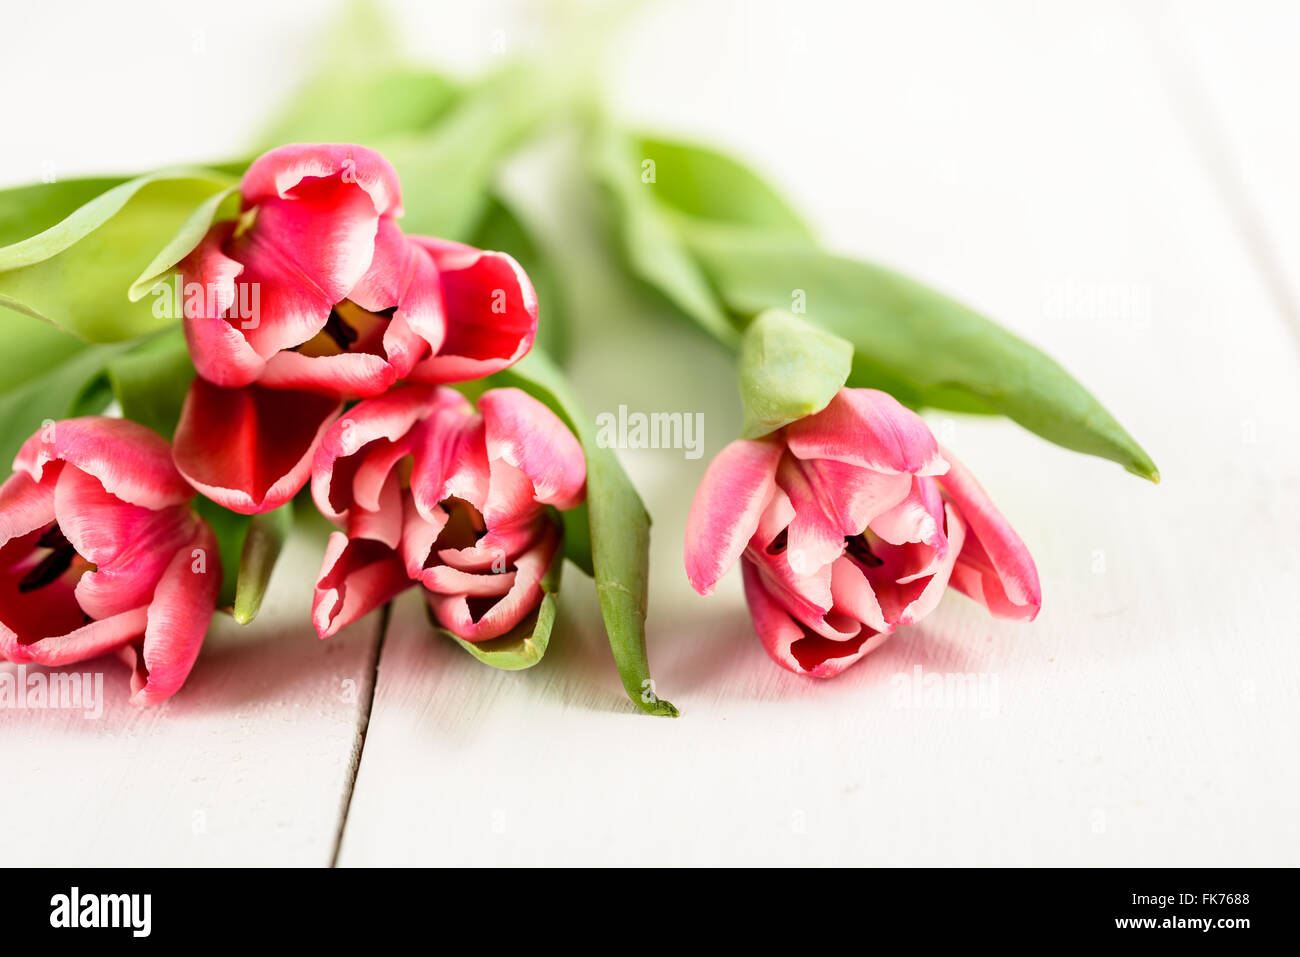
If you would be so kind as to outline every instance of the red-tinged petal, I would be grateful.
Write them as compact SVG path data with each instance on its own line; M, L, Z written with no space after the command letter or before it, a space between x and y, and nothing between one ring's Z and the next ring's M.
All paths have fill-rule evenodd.
M128 503L158 510L188 501L195 493L172 463L171 448L165 439L143 425L125 419L92 416L60 421L43 427L23 445L14 462L14 471L24 471L39 482L48 463L59 461L68 463L95 477L107 492Z
M775 546L760 550L752 545L744 551L745 564L752 565L762 577L764 589L797 621L806 628L831 639L840 640L857 633L857 621L841 614L835 609L832 593L832 577L833 563L827 563L811 574L797 574L786 559L785 551Z
M499 460L521 471L534 488L533 501L563 510L573 508L583 500L585 493L586 463L581 445L563 421L540 401L517 388L500 388L487 391L479 399L477 405L484 419L487 453L490 462ZM493 497L491 491L484 514L490 524L494 523Z
M337 400L303 392L266 389L256 385L240 389L224 389L196 377L184 402L173 449L176 466L189 482L214 501L239 513L252 514L273 510L288 501L309 480L314 453L340 406Z
M871 583L856 562L847 556L842 556L833 563L832 570L831 590L835 608L861 622L876 632L886 633L893 630L893 624L887 621Z
M25 473L15 473L0 486L0 547L44 527L54 520L54 489L59 469L52 468L46 470L44 481L38 482Z
M258 206L252 226L242 233L236 233L227 244L227 253L246 266L241 280L257 293L250 316L240 321L240 327L250 344L264 358L307 342L324 328L334 306L343 300L370 265L378 220L368 198L356 189L336 191L311 182L298 188L301 197L289 200L270 199Z
M474 545L464 548L439 548L434 557L440 562L463 571L471 572L500 571L510 562L510 557L521 554L532 547L550 525L544 514L539 512L534 521L521 524L488 529Z
M447 333L438 354L418 364L410 375L416 381L443 383L469 380L487 375L513 365L531 349L536 333L538 309L534 287L518 263L505 253L483 251L457 243L423 237L411 238L431 254L440 278Z
M409 374L418 360L438 352L446 339L446 322L439 274L431 256L426 250L403 235L399 227L390 220L384 219L379 223L374 256L367 272L347 297L369 312L380 313L395 309L383 337L384 351L402 379Z
M917 476L912 479L906 496L898 505L875 518L871 524L871 530L887 542L896 545L912 542L924 543L940 551L947 551L943 533L944 513L942 498L936 481L928 476Z
M888 635L875 633L868 627L864 627L849 639L835 640L809 632L790 616L777 600L768 594L756 568L747 562L742 565L746 595L754 627L770 657L784 668L797 674L820 678L834 677L884 642Z
M940 540L937 546L915 541L892 545L869 532L868 537L874 561L870 564L859 564L859 568L871 585L886 619L891 625L910 625L918 621L936 607L948 583L962 546L967 539L965 525L956 509L950 505L941 506Z
M335 355L311 356L292 351L281 351L271 356L265 363L265 368L258 381L260 385L271 388L307 391L323 395L343 398L370 397L381 395L397 381L397 371L382 357L367 353L346 352Z
M404 501L404 523L400 551L407 574L411 579L419 579L430 558L435 543L446 526L449 516L440 506L435 505L427 518L409 495Z
M757 528L748 547L762 551L771 546L779 534L787 529L795 514L794 507L788 495L779 486L774 489L772 497L762 514Z
M257 158L245 173L241 183L241 194L245 208L256 206L271 198L287 199L299 195L299 184L312 180L331 180L337 190L359 189L370 197L375 215L400 217L402 211L398 175L382 154L365 147L351 144L291 144L274 149Z
M46 529L40 528L0 545L0 655L9 660L19 662L32 660L28 649L31 644L47 637L71 633L87 623L75 596L76 564L53 580L33 590L29 577L50 554L40 543Z
M399 548L402 539L403 523L403 496L398 475L390 472L372 509L359 507L350 510L347 533L350 538L363 538L381 542L394 550Z
M75 597L82 610L92 618L107 618L130 609L147 605L173 553L194 536L194 516L188 506L174 506L156 511L130 505L108 494L96 479L70 465L61 471L55 491L55 515L62 533L80 556L97 567L82 574L76 584Z
M224 245L235 229L235 221L226 221L212 226L198 247L177 265L183 281L183 325L192 358L199 374L218 384L233 387L246 385L256 380L264 366L264 361L248 342L240 325L253 319L244 313L251 312L251 287L236 281L244 271L244 265L226 255Z
M156 525L166 522L166 518L185 513L182 507L174 506L164 510L155 510L126 503L106 491L97 479L75 467L65 466L59 474L54 493L55 518L63 534L81 556L96 565L109 564L135 541L150 537Z
M685 566L691 585L702 595L711 594L718 580L738 559L753 535L776 488L775 477L783 447L776 441L738 439L727 445L710 464L696 493L688 517L685 540Z
M333 532L330 536L315 589L312 613L312 620L320 639L328 638L342 628L389 601L413 583L406 574L401 560L393 550L378 542L366 539L350 540L342 532Z
M345 523L349 510L356 504L372 509L377 507L379 494L391 468L411 450L416 426L444 397L432 387L407 385L359 403L332 424L325 434L312 463L312 496L319 510L332 521ZM464 399L456 394L455 399L464 405Z
M255 382L265 369L266 361L255 351L242 332L224 318L186 317L184 329L191 357L199 374L210 381L228 387L240 387Z
M906 473L883 473L835 461L833 460L802 460L802 470L830 518L844 536L859 534L879 516L904 500L912 484L911 476Z
M176 552L161 579L148 610L148 624L133 672L131 703L140 706L153 705L168 699L180 689L189 675L206 636L220 591L222 573L216 537L205 522L198 522L195 538Z
M947 548L937 554L935 563L928 570L928 576L923 581L921 591L903 607L898 617L898 623L902 625L913 625L935 609L949 583L966 537L965 525L955 508L948 504L945 508ZM911 581L899 584L910 585Z
M541 584L559 546L559 533L549 524L547 532L535 546L516 560L514 580L508 592L494 602L480 615L476 615L466 595L444 595L426 590L428 603L439 623L465 641L477 642L499 637L511 631L540 605L543 595Z
M886 393L871 389L842 388L823 411L795 422L784 429L790 451L801 459L828 459L881 472L906 472L925 475L942 474L947 468L933 436L923 419Z
M59 667L94 658L116 650L141 635L146 629L148 607L142 606L101 620L90 621L67 633L40 639L24 646L27 656L24 660L51 667Z
M995 507L984 490L964 466L945 449L951 468L940 481L943 491L965 522L967 534L952 574L952 586L983 604L997 617L1028 621L1036 617L1041 607L1041 589L1035 564L1027 548L1008 522Z
M428 418L415 449L410 488L415 504L428 521L432 521L434 512L440 502L449 498L460 498L482 511L487 499L490 481L490 472L486 449L485 429L482 417L474 413L467 402L449 401L438 406Z
M461 595L469 597L493 597L507 594L515 582L517 573L513 571L478 573L467 572L444 565L438 565L421 570L419 582L430 591L448 595Z
M801 461L789 454L783 455L777 471L777 484L788 497L794 509L794 516L787 529L787 547L784 557L796 575L810 575L832 562L844 551L846 534L842 530L837 516L829 514L821 498L804 473Z

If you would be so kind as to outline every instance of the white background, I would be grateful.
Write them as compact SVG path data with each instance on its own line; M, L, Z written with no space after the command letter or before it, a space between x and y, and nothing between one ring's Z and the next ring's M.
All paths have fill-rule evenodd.
M256 626L217 625L187 689L164 707L139 712L126 704L125 671L108 665L109 710L99 722L55 712L0 714L0 800L9 811L0 864L741 863L1207 865L1297 863L1297 591L1300 478L1300 141L1295 118L1300 8L1284 3L682 3L651 4L613 37L608 93L622 118L732 148L777 181L835 248L889 262L953 292L1058 356L1150 450L1165 479L1155 488L1109 464L1053 448L1010 423L931 415L933 426L971 466L1031 547L1043 578L1044 612L1033 625L1000 624L954 593L931 618L829 684L800 679L771 665L752 634L736 575L707 600L689 590L679 560L687 506L707 460L733 436L740 417L727 359L671 324L615 325L578 345L572 372L589 408L705 412L705 459L666 450L624 456L655 519L649 650L660 693L683 709L681 720L649 719L624 701L588 583L570 569L552 653L530 673L494 673L430 634L414 594L396 603L386 636L378 614L321 644L306 620L319 543L296 542ZM312 62L312 42L334 6L276 2L67 4L8 0L3 10L5 98L0 184L235 155ZM490 63L495 42L522 43L539 8L496 3L399 3L412 51L465 71ZM989 690L975 708L900 707L895 674L979 673Z

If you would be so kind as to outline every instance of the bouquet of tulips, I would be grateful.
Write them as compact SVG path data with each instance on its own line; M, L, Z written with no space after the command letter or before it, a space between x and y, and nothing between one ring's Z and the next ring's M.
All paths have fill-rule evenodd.
M346 24L325 68L284 112L254 159L124 177L52 181L0 192L0 453L14 468L0 490L0 657L54 667L113 653L130 667L133 702L155 704L182 689L217 610L251 622L294 519L313 509L333 524L315 581L311 620L322 639L413 587L424 591L432 626L489 666L522 670L546 654L566 561L594 579L613 656L630 699L651 714L676 715L651 681L645 644L649 515L563 373L565 293L545 245L501 187L500 169L529 142L567 128L580 160L559 166L595 197L596 229L618 250L616 279L653 296L657 312L686 319L736 353L745 430L710 464L689 516L684 572L702 595L739 559L755 633L776 663L798 674L831 678L934 609L950 586L1004 618L1031 621L1042 603L1038 575L1026 547L968 470L936 440L917 408L1007 416L1046 439L1158 478L1151 460L1094 398L1049 357L966 307L887 268L826 253L794 210L752 170L715 150L625 132L588 101L590 85L564 82L539 66L517 62L469 84L393 61L371 22ZM618 337L617 315L601 334Z

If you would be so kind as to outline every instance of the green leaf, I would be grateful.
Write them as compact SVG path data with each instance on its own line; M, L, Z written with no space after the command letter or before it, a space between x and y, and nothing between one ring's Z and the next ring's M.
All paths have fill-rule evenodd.
M588 577L593 579L595 574L593 565L589 510L585 502L562 514L565 530L565 557Z
M492 196L487 209L470 243L481 249L508 253L521 265L531 280L537 295L539 312L536 345L561 362L565 353L565 325L564 302L557 273L553 264L521 220L499 196Z
M231 511L200 495L195 502L195 507L200 516L210 525L218 541L218 550L222 568L222 584L217 606L219 610L232 611L235 599L239 575L231 571L239 568L244 542L247 535L251 517Z
M618 244L631 272L662 295L675 307L724 344L734 347L738 341L737 333L702 272L683 246L674 229L671 214L662 206L658 197L657 167L648 166L650 158L636 156L635 143L604 127L595 133L589 146L593 174L602 187L613 212L613 226Z
M599 446L594 422L586 415L561 372L541 350L535 348L515 366L493 378L499 383L519 385L564 418L582 443L587 461L587 502L594 580L609 642L628 698L649 714L676 717L679 712L671 703L658 697L649 671L644 626L647 607L650 519L631 481L624 472L612 450Z
M789 305L793 287L805 290L808 319L853 343L857 352L851 384L903 383L909 397L931 407L967 409L972 401L1013 419L1031 431L1063 447L1111 459L1139 476L1159 480L1155 464L1101 404L1049 356L971 309L915 281L883 267L822 252L801 242L736 229L698 227L682 233L729 310L742 317Z
M10 463L25 440L36 432L46 420L55 421L74 416L100 413L113 398L106 386L105 369L110 360L127 348L127 343L89 346L60 332L63 340L41 340L52 350L41 358L60 357L40 372L0 395L0 462ZM0 311L0 329L8 331L14 322L35 323L39 321ZM52 328L41 322L42 331ZM0 341L8 340L7 333Z
M202 202L184 222L178 231L158 253L142 273L129 287L128 296L131 302L137 302L151 292L160 281L184 258L195 249L215 220L232 218L238 214L238 186L231 186L214 194Z
M374 139L428 127L450 106L458 94L456 83L429 70L399 63L399 37L378 3L368 2L351 2L313 48L319 51L319 67L280 110L258 139L264 150L286 143L343 142L370 145Z
M249 520L241 549L232 612L234 619L241 624L248 624L254 620L260 608L273 570L293 525L293 503L291 501L270 512L254 515Z
M86 343L43 320L0 308L0 354L5 358L0 364L0 393L8 392L44 375L86 348Z
M438 628L478 660L495 668L510 671L524 670L533 666L541 660L547 649L558 608L558 593L564 560L564 549L560 548L541 583L544 595L537 611L506 635L480 642L468 642L446 629Z
M128 291L176 236L202 202L233 184L228 176L206 170L164 170L116 185L40 232L0 249L0 305L49 321L83 339L93 342L114 342L147 334L175 322L175 316L155 314L154 302L129 302Z
M773 309L761 313L748 328L743 337L738 366L738 375L745 412L744 438L757 438L825 408L845 382L850 372L854 349L850 343L785 311Z
M643 136L635 141L642 163L648 160L654 163L653 194L656 200L682 215L692 218L780 231L812 241L812 234L799 215L772 187L747 167L733 158L708 147Z
M379 140L409 131L428 129L452 107L458 95L458 86L446 77L426 69L410 66L376 68L372 65L355 70L331 68L315 78L293 99L292 104L257 140L265 150L284 143L309 142L342 142L372 145Z
M468 243L491 204L490 190L503 161L556 112L564 92L548 73L517 64L493 74L468 89L428 132L387 139L374 144L396 168L403 186L403 228L407 233L432 235Z
M124 417L148 426L170 441L179 420L182 405L195 372L183 331L176 328L139 344L123 354L114 357L107 365L108 380Z
M102 194L127 181L125 176L75 179L50 183L41 183L0 190L0 248L11 245L41 232L65 219L79 208Z
M235 513L200 495L196 500L196 510L211 526L217 538L223 576L218 608L228 612L241 624L247 624L254 619L261 605L270 577L293 522L293 506L292 501L272 512L251 516Z

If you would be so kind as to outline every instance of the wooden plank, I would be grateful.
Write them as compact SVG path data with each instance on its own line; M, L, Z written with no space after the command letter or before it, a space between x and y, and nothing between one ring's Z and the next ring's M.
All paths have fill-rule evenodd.
M1280 864L1296 860L1297 631L1283 611L1284 584L1297 574L1300 379L1294 341L1197 150L1177 118L1142 23L1119 4L811 5L765 17L745 3L648 9L617 58L622 112L740 148L793 194L837 247L890 261L957 293L1060 356L1150 448L1166 479L1150 488L1112 466L1053 449L1006 423L933 416L941 437L971 465L1034 550L1044 582L1046 609L1033 626L1001 625L955 595L933 617L830 684L800 680L770 665L753 638L734 575L712 600L693 595L680 568L680 545L689 498L707 460L735 433L731 367L680 329L589 322L575 358L575 379L593 409L704 410L706 458L692 462L671 451L625 455L655 517L650 653L661 691L684 710L680 721L647 719L622 704L586 584L569 574L552 656L528 674L494 674L429 633L414 595L399 603L381 661L375 702L340 863L617 863L644 866L721 863ZM907 701L916 667L925 675L975 675L977 693L968 700Z
M0 841L0 862L7 866L327 865L331 861L368 706L381 617L377 612L324 643L319 641L309 623L311 588L324 543L318 538L299 534L289 543L258 620L243 630L225 615L217 620L186 688L164 705L144 710L128 704L127 669L109 658L66 670L103 673L104 710L97 719L67 709L4 712L5 731L0 740L0 799L23 820ZM17 666L5 662L0 669L16 672Z

